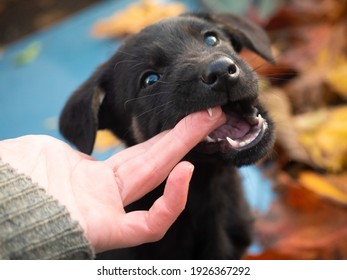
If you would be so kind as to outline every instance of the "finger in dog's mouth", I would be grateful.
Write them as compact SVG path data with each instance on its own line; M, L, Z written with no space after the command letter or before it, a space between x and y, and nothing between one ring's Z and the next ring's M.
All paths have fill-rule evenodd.
M226 116L226 122L206 136L201 144L205 144L207 149L213 150L217 149L221 152L227 152L231 150L241 151L253 147L259 143L268 127L268 124L266 120L258 111L257 107L254 105L243 103L238 103L236 104L230 103L221 107ZM210 115L212 114L212 109L208 108L207 110Z

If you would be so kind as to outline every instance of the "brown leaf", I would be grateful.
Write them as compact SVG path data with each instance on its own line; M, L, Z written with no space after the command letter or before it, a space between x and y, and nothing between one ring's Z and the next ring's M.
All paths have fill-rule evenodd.
M347 11L347 5L346 1L336 0L294 0L289 2L291 4L284 5L280 8L273 15L269 20L266 26L268 30L273 30L297 26L301 26L323 21L332 22L336 22L342 19L345 15Z

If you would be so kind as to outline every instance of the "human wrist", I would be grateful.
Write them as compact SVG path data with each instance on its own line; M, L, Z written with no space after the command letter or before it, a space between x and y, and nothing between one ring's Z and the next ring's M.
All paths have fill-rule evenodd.
M72 220L69 213L64 206L60 205L52 196L47 195L45 191L23 174L19 174L7 164L3 163L0 158L0 235L1 243L0 258L9 259L89 259L94 257L94 254L78 223Z

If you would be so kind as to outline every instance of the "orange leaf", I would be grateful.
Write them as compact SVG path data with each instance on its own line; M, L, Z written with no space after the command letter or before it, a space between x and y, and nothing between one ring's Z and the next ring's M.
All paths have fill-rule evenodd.
M278 198L273 202L267 214L257 218L255 227L256 231L256 236L264 250L261 254L248 256L247 259L347 259L347 209L322 198L309 190L301 186L296 181L286 178L290 181L279 194ZM306 198L308 198L307 205L305 205Z

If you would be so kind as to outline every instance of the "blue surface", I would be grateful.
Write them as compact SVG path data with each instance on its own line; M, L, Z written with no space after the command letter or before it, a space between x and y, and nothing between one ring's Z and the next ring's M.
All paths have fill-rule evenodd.
M252 207L257 209L261 213L266 213L272 200L273 200L275 195L273 191L272 185L272 181L264 177L264 176L257 167L253 166L248 166L240 168L241 177L242 177L245 190L246 196Z
M110 57L117 47L117 41L93 39L90 35L90 31L93 24L99 19L110 15L116 10L124 7L130 1L105 1L105 2L76 14L71 18L49 29L37 33L7 47L3 57L0 61L0 139L16 137L25 134L48 134L59 138L61 137L54 125L49 128L45 126L46 119L56 120L65 102L74 89L94 70L96 66ZM14 64L14 56L24 49L32 42L40 42L42 50L34 61L28 64L19 66Z
M121 0L113 1L108 0L91 7L58 24L53 27L31 35L7 47L0 61L0 140L30 134L47 134L62 139L56 127L58 116L69 95L89 76L98 65L108 59L115 51L120 42L113 40L103 40L92 38L90 34L91 27L97 20L111 15L117 10L122 9L132 1ZM258 169L254 167L241 168L242 174L248 199L254 208L264 213L273 198L271 190L271 182L264 179ZM34 61L28 64L19 66L14 63L13 57L33 42L39 42L42 46L42 50ZM184 1L191 10L198 8L193 1ZM101 159L108 154L96 156Z

